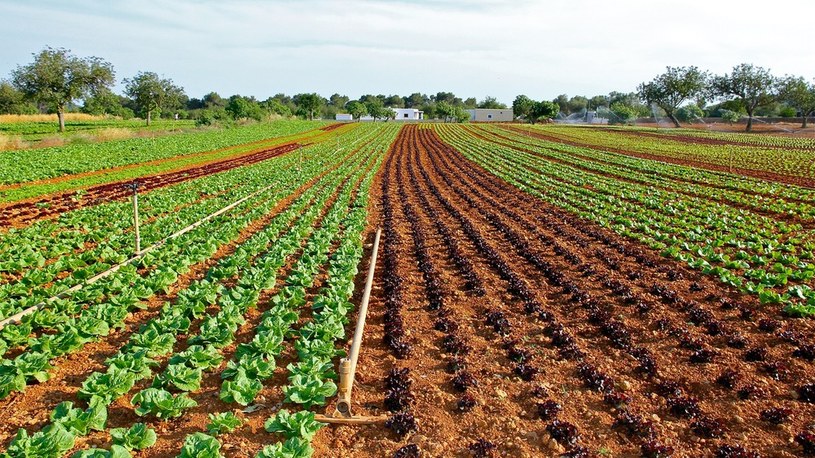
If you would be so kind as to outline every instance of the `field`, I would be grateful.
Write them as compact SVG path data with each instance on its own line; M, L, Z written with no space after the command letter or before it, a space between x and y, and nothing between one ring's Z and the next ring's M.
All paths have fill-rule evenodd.
M9 457L64 456L92 448L84 456L414 457L433 456L791 457L815 454L815 378L813 374L815 324L815 141L807 138L671 129L468 124L320 123L281 121L220 132L185 133L153 139L129 139L0 154L0 320L31 310L0 330L0 441ZM388 416L387 421L367 426L322 426L313 416L334 406L337 363L349 346L376 228L384 230L354 392L355 413ZM133 223L127 183L139 180L142 256L133 256Z
M142 119L125 120L79 113L65 113L65 132L59 133L56 114L46 115L0 115L0 150L31 149L61 146L70 144L85 145L92 143L133 138L150 138L194 128L195 122L191 120L154 120L148 128Z

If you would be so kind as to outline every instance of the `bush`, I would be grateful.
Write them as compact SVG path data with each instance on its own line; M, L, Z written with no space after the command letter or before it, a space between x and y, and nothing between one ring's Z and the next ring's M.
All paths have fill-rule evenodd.
M690 104L679 108L676 113L676 117L680 122L691 123L700 119L704 114L703 110L695 104Z

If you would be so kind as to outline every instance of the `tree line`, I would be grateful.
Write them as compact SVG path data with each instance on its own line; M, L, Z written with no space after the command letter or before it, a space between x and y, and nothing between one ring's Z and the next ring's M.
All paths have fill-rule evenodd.
M557 104L561 114L565 116L594 109L615 121L626 123L636 118L666 116L679 128L681 122L691 122L706 116L719 117L732 123L747 117L746 130L751 132L755 116L802 117L802 128L808 127L808 117L815 113L815 84L800 76L774 76L769 69L747 63L734 66L731 72L720 75L713 75L694 66L682 67L666 67L666 71L639 85L636 92L625 93L613 92L606 96L588 97L560 95L553 102Z
M281 92L264 100L238 94L226 98L213 91L200 98L190 98L181 86L155 72L143 71L122 80L124 87L123 95L114 93L115 71L111 64L98 57L78 57L66 49L48 47L33 55L33 61L25 65L18 65L7 80L0 80L0 114L56 113L61 131L65 129L64 114L70 110L96 115L111 115L128 119L137 116L145 120L148 127L154 118L194 119L200 125L247 119L262 120L271 116L333 119L337 113L350 113L356 119L369 115L376 120L386 120L394 116L393 108L414 108L424 111L426 117L455 121L463 121L469 119L468 108L508 108L489 95L479 102L474 97L463 99L450 92L440 92L430 95L417 92L406 96L377 94L367 94L353 100L347 96L336 93L327 98L315 93L303 93L290 96Z
M123 80L124 94L114 94L115 72L111 64L98 57L77 57L67 49L47 47L33 56L33 62L13 69L8 80L0 80L0 114L57 113L60 131L64 131L64 112L78 111L96 115L112 115L127 119L137 116L150 123L155 117L191 119L202 125L246 119L260 120L273 116L333 119L337 113L350 113L355 120L367 115L376 120L393 118L393 108L414 108L424 111L424 118L458 122L469 120L467 109L480 108L507 109L506 105L489 95L480 101L473 97L463 99L448 91L429 95L417 92L407 95L367 94L355 99L336 93L327 98L315 93L302 93L291 96L281 93L263 100L237 94L226 98L213 91L200 98L190 98L181 86L154 72L143 71ZM815 84L799 76L775 77L768 69L750 64L740 64L724 75L712 75L695 67L667 67L665 72L638 86L636 92L616 92L590 97L560 95L552 101L535 101L524 95L517 96L511 105L516 118L530 122L544 121L559 116L566 118L593 110L615 122L628 123L637 118L667 116L676 126L705 116L720 117L733 123L746 115L748 132L755 116L803 116L803 128L807 127L807 117L815 113Z

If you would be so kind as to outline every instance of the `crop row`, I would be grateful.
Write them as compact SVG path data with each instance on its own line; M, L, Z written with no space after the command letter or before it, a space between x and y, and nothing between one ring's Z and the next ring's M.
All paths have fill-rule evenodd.
M471 171L457 169L450 176L467 176L475 181L467 183L450 182L450 178L443 178L453 192L485 218L493 226L496 232L504 235L515 246L518 254L543 273L552 285L563 289L564 300L553 299L553 302L563 308L563 315L578 322L587 322L597 329L598 334L609 340L612 346L622 349L639 362L638 371L659 381L654 383L653 391L666 397L667 408L673 415L690 416L692 433L707 438L723 434L720 420L705 417L698 407L693 407L695 401L675 388L665 389L667 387L682 387L659 373L659 367L647 349L635 345L641 333L629 330L622 320L611 317L622 317L623 309L616 311L607 307L612 304L593 296L563 275L565 272L538 258L544 253L534 254L522 239L503 223L503 216L490 215L491 211L499 211L513 221L522 221L507 205L485 198L488 207L485 208L472 199L481 193L477 190L483 186ZM584 264L580 257L550 240L544 242L551 245L563 266L574 265L569 270L580 270L566 275L593 276L609 291L604 295L621 298L625 304L638 304L652 301L644 297L639 297L635 291L622 284L608 279L609 272L591 272L598 267ZM688 320L699 326L706 326L711 335L727 331L697 304L689 303L676 296L676 293L667 289L653 292L666 304L677 304ZM590 366L581 365L577 375L584 377L588 386L594 386L604 394L604 401L619 410L629 403L622 393L615 393L613 380ZM571 335L561 326L550 327L547 332L553 339L553 345L564 348L563 357L580 360L584 358L582 351L575 348L568 349L570 342L576 342L577 336ZM700 347L696 347L690 356L689 364L704 365L715 359L716 353L704 348L703 341ZM641 430L642 420L636 414L617 416L614 428L634 428L628 430L634 432ZM685 330L668 338L682 338L680 348L687 344L700 345L689 339ZM785 409L770 408L762 412L762 419L776 416ZM576 303L589 313L583 317L568 303ZM550 311L540 313L540 318L549 321L553 320ZM643 442L643 455L646 449L656 445L650 441ZM498 195L509 198L513 193L503 189ZM690 415L684 415L682 405L694 410ZM434 153L432 157L444 162L443 155ZM768 371L766 374L770 379L777 376ZM535 233L533 239L540 239L543 235ZM535 225L526 226L533 234ZM722 446L722 448L738 449L734 446ZM564 238L569 232L558 232ZM567 238L581 243L579 238ZM798 388L806 390L807 384ZM540 220L544 224L550 218ZM768 323L759 325L763 327L771 325ZM679 320L684 328L684 319ZM642 435L648 438L652 433ZM612 267L616 271L619 266ZM782 367L774 364L774 368Z
M238 215L225 216L186 234L163 246L141 264L129 265L106 278L75 293L70 297L52 302L49 306L26 317L22 323L5 327L1 333L8 345L17 347L17 356L2 362L2 394L24 388L25 382L45 379L49 360L82 347L85 343L107 335L112 328L121 326L129 312L141 306L141 301L161 292L166 292L192 265L208 259L218 248L239 236L242 229L263 216L276 205L276 198L260 198L247 201L238 208ZM281 196L287 189L290 194L295 188L305 182L308 175L292 174L285 168L278 168L276 180L282 185ZM316 175L328 165L315 158L303 165L303 174ZM322 153L336 163L342 156L325 148ZM36 330L49 331L31 338L31 333ZM139 268L152 265L157 266L142 273Z
M319 187L313 188L300 198L300 203L277 218L260 233L247 240L233 256L224 259L211 269L207 279L194 284L188 295L182 291L173 307L165 307L160 317L153 321L157 326L172 327L153 334L159 347L149 349L145 357L166 356L166 350L173 350L172 334L186 331L175 328L179 325L188 329L192 320L202 318L198 333L190 337L186 350L169 359L169 364L155 379L152 387L137 393L133 400L138 414L154 413L160 418L177 415L194 404L182 394L197 388L196 382L200 383L200 372L220 365L218 350L231 340L231 336L242 321L243 312L257 300L259 291L274 287L274 272L284 263L288 253L298 249L300 244L293 241L313 232L312 225L322 204L312 201L310 196L317 196L318 201L325 202L332 193L320 193L320 188L329 189L337 185L329 181ZM227 377L222 388L222 398L233 400L247 394L241 390L249 381L236 381L235 377ZM286 226L288 220L302 212L307 204L310 208L289 231L292 238L287 243L286 238L275 240L273 234ZM125 383L118 385L101 383L103 394L113 388L116 396L130 390L137 377L131 382L123 375ZM249 360L238 358L238 363L229 364L223 374L245 374L252 369L240 363ZM263 342L254 340L248 344L239 346L236 354L264 348L272 340ZM220 306L218 313L205 318L198 315L204 311L196 304L216 303ZM120 352L122 356L140 354L143 346L135 341ZM313 263L305 262L295 269L290 278L302 278L302 273L315 268ZM206 448L212 443L199 435L191 438L185 448L196 448L193 442ZM351 162L329 176L341 177L357 162ZM91 378L107 380L112 377L112 367L105 373L95 373ZM101 385L88 379L82 388ZM165 389L181 390L182 395L174 395ZM256 335L256 339L274 337L265 333ZM263 252L268 245L272 248L262 255L252 254L258 251ZM144 364L138 374L144 375ZM150 355L151 349L159 354ZM220 284L232 284L225 288ZM316 245L325 247L325 242ZM88 397L98 396L94 392ZM337 227L330 224L324 227Z
M576 129L546 126L533 129L566 141L577 142L586 146L601 149L605 146L627 151L684 160L704 162L724 167L735 167L759 171L764 171L794 177L815 178L814 151L782 146L769 146L753 144L712 144L692 143L673 139L669 137L654 138L638 135L626 135L619 132L594 129Z
M211 151L307 131L315 127L314 123L299 121L281 121L269 124L259 124L231 129L194 132L155 138L140 138L98 143L38 149L34 151L9 151L0 156L0 185L19 183L99 170L179 156L183 156L205 151Z
M563 163L596 173L602 174L626 181L668 190L703 199L722 201L730 205L743 207L755 212L771 213L781 218L806 218L815 216L815 194L810 190L785 186L753 178L735 176L724 173L686 167L585 148L518 135L522 130L512 129L508 133L506 129L485 127L470 128L477 135L487 136L491 140L515 148L535 148L534 152Z
M623 182L561 164L536 155L477 139L460 131L445 127L439 130L444 138L482 166L550 203L573 212L642 242L668 256L683 260L691 266L745 292L755 294L765 303L782 304L790 315L809 315L815 307L815 295L809 286L815 272L815 265L809 262L812 257L812 244L795 224L790 225L714 202L691 199L683 195ZM779 233L789 233L785 240L779 242Z

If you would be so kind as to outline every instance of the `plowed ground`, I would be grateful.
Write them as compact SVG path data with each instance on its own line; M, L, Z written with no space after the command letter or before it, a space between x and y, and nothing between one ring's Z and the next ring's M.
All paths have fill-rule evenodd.
M795 389L812 378L812 362L791 356L796 347L812 340L811 323L784 319L671 260L529 196L478 167L440 140L433 130L405 125L380 172L372 215L382 223L384 236L354 394L358 414L392 414L399 410L415 418L416 429L403 435L384 425L323 428L315 439L316 457L388 457L402 447L416 445L425 456L471 456L470 445L482 438L492 443L499 456L554 456L585 447L588 456L638 457L643 444L672 446L676 457L711 457L721 445L741 445L766 457L792 457L801 454L792 437L811 425L815 406L796 400ZM392 369L406 369L411 382L406 394L387 390L385 380ZM791 418L779 426L761 420L761 411L772 408L790 408ZM715 381L728 370L734 372L732 388ZM548 401L561 407L559 412L538 408Z

